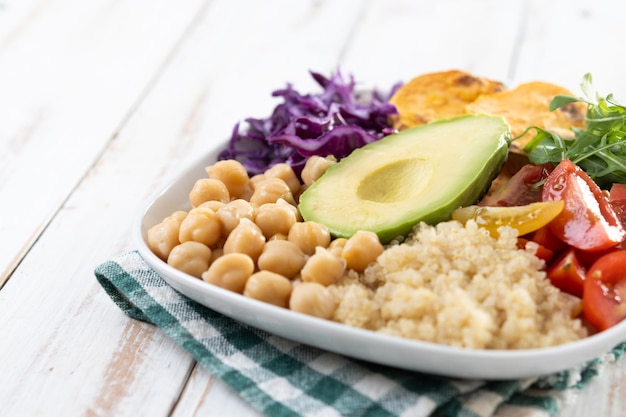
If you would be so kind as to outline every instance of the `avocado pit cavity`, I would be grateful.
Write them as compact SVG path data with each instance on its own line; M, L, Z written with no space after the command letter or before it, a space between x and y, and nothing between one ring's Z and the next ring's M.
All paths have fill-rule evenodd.
M391 204L405 200L416 194L420 193L425 187L431 179L433 175L433 171L432 163L422 158L412 158L393 161L367 174L362 180L358 186L356 193L359 199L385 204Z

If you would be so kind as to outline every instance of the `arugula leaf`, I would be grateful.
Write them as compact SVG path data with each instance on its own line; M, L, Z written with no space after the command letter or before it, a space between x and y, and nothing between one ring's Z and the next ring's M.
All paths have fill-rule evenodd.
M565 139L556 133L536 127L529 128L522 135L526 134L530 129L536 130L537 134L524 148L529 154L529 159L532 163L539 164L550 162L556 165L563 159L569 159L588 173L601 188L608 188L614 183L626 183L626 107L618 103L611 93L605 98L600 96L593 86L591 74L585 74L580 86L585 97L555 96L550 105L550 112L570 103L579 102L587 104L585 128L573 128L574 139Z

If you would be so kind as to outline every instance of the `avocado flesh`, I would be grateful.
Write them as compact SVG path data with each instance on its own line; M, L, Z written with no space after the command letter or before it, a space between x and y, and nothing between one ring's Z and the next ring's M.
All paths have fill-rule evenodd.
M398 236L407 235L415 224L422 222L433 224L450 219L451 213L457 208L475 203L486 191L501 169L506 159L511 136L509 126L502 117L486 115L463 115L411 128L389 136L358 149L329 169L300 196L299 208L304 220L318 222L326 225L334 237L350 237L359 230L374 231L385 244Z

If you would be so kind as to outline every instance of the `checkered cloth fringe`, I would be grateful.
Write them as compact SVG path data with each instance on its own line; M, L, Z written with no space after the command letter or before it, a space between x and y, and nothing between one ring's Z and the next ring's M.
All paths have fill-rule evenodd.
M98 266L95 271L96 278L114 302L130 317L152 323L190 352L199 363L234 389L242 398L264 414L274 417L291 416L362 416L519 417L535 417L556 416L566 403L574 400L577 393L588 381L599 373L603 364L620 358L626 350L626 342L603 357L578 368L543 377L514 381L480 381L452 379L382 366L349 358L285 339L237 322L191 300L176 291L148 266L135 250L121 255Z

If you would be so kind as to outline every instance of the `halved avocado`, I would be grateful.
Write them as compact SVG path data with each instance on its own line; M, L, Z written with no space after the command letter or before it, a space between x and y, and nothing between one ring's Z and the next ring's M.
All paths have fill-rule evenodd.
M502 117L486 115L465 115L432 122L408 129L357 149L333 166L300 196L299 208L304 220L319 222L326 225L334 237L349 237L359 230L367 230L375 232L383 243L410 232L413 226L419 222L433 224L450 219L452 211L460 207L473 204L480 198L500 171L506 159L511 138L509 125Z

